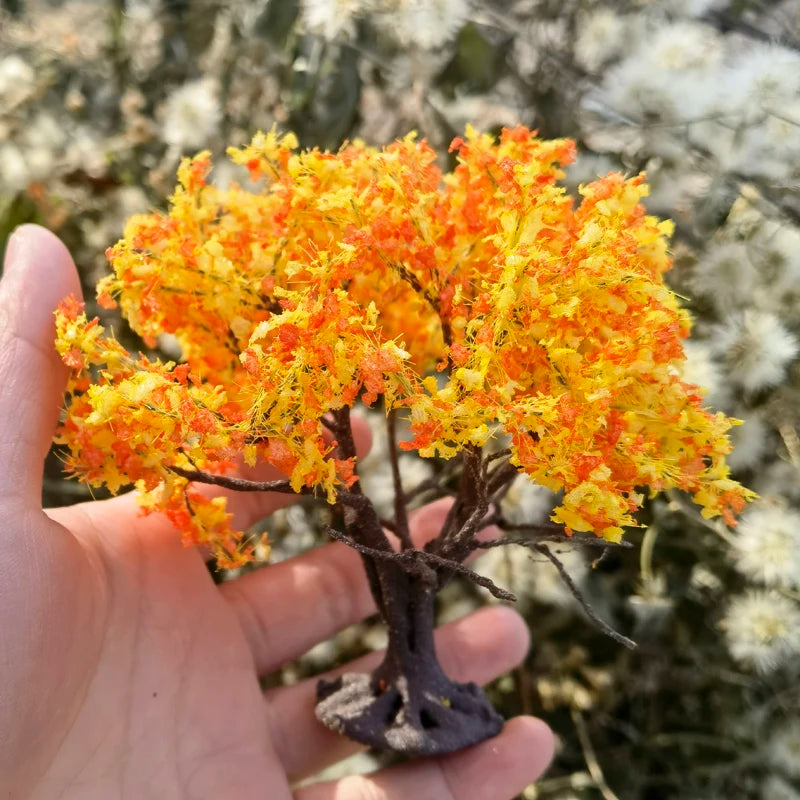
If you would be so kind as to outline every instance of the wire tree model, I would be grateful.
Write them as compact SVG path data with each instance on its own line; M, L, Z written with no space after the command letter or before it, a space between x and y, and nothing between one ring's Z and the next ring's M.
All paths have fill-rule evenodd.
M237 490L310 494L332 505L330 536L358 550L389 637L385 659L371 675L350 674L319 685L317 715L325 724L363 743L412 754L447 753L496 734L503 723L477 685L451 682L437 663L433 640L435 595L454 574L463 573L502 598L511 596L462 564L481 547L520 543L552 555L545 544L567 536L617 544L643 500L642 490L682 489L692 494L706 518L721 515L730 524L752 494L727 477L729 418L703 409L700 391L682 380L683 348L691 321L661 277L671 264L666 250L671 224L646 215L640 201L647 191L641 176L626 179L615 173L581 188L578 207L557 183L575 148L569 140L543 141L521 126L494 138L470 130L451 144L459 163L443 176L431 148L411 135L379 151L356 141L335 153L296 151L294 135L258 134L249 146L228 152L263 187L257 192L208 185L209 154L184 161L168 213L132 217L122 240L106 252L114 271L97 286L101 305L119 305L132 326L148 343L165 331L178 337L185 361L179 364L132 356L71 298L57 312L57 348L72 372L60 441L68 446L67 468L88 483L115 491L134 482L144 511L166 513L188 542L209 546L222 567L241 565L253 556L246 537L231 528L224 500L197 483ZM380 397L386 410L395 487L394 519L382 520L360 488L350 411L359 402L370 405ZM477 535L491 523L503 523L498 502L520 471L562 495L549 524L520 527L518 536L487 543ZM424 490L455 496L438 538L418 549L410 539L407 504ZM405 494L401 488L397 448L449 461L439 477ZM233 474L240 462L272 465L285 479L256 483ZM397 416L407 419L411 440L397 442Z

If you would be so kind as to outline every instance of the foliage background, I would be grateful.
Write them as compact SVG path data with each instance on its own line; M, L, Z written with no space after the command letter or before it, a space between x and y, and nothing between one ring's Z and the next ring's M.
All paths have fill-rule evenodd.
M547 777L523 796L552 799L749 798L800 799L800 437L800 368L800 3L747 0L495 0L243 0L222 4L213 0L1 1L0 6L0 246L16 224L36 220L62 235L76 257L88 298L106 267L102 251L119 237L129 214L165 205L179 157L208 147L218 159L216 181L240 178L221 158L225 148L274 125L297 132L303 146L335 147L352 136L380 145L414 128L442 153L467 122L484 131L523 122L547 137L573 136L581 154L568 179L571 187L611 170L648 171L650 211L676 221L671 282L697 317L689 352L690 378L709 387L708 404L746 420L737 432L733 475L763 495L735 533L704 521L679 494L652 500L629 539L636 547L613 553L592 568L589 553L564 552L560 555L596 612L641 644L629 653L589 625L549 564L504 548L484 557L483 570L519 595L535 641L525 665L490 688L501 712L543 715L559 735L559 753ZM382 628L372 619L319 646L269 680L290 682L382 644ZM318 544L314 508L301 504L269 521L279 559ZM454 618L490 600L479 588L454 583L441 598L441 619ZM508 512L529 517L546 517L552 497L522 482L508 495ZM44 497L49 506L84 499L83 487L62 481L56 455L48 460ZM374 453L361 469L370 492L384 502L391 482L379 436ZM409 483L439 465L404 457ZM373 769L380 757L360 756L340 769ZM175 344L165 337L159 346L169 353Z

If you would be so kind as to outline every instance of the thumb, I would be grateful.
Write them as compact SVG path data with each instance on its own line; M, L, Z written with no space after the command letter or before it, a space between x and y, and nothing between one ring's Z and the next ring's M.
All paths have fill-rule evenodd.
M63 243L52 233L36 225L25 225L18 228L8 240L0 289L0 498L20 501L28 507L41 508L41 485L44 459L56 426L68 374L54 348L55 331L53 313L59 301L71 293L79 297L82 290L72 258Z

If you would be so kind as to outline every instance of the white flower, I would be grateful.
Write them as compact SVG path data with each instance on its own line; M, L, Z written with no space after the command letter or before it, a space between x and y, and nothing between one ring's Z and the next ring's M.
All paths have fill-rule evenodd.
M702 563L698 563L692 568L690 576L690 586L695 590L701 593L717 594L723 587L722 580L708 567Z
M135 214L146 213L151 205L146 195L142 189L137 186L123 186L116 193L116 199L119 209L119 236L122 236L122 231L127 218Z
M681 163L685 158L685 145L668 131L653 129L648 135L648 147L652 152L661 154L669 162L679 162L674 166L667 166L666 161L652 160L646 167L650 191L647 197L643 199L645 207L652 213L659 216L668 216L678 220L689 220L695 217L698 201L704 204L714 202L714 186L712 177L699 171L687 171ZM675 156L669 159L669 152L674 152Z
M649 119L668 122L678 122L683 118L673 85L667 74L662 70L655 69L641 53L636 52L607 71L603 87L593 104L600 109L606 104L613 114L621 115L623 120L635 124L641 123Z
M733 316L724 324L714 327L714 348L723 358L727 366L730 379L750 392L777 385L783 379L787 365L797 354L800 347L795 336L789 332L774 314L748 309L739 315Z
M302 20L310 32L324 37L328 39L334 39L343 35L350 36L354 35L356 19L368 8L368 4L362 0L302 0L301 7Z
M781 102L775 101L775 105L780 107L777 111L767 110L764 115L751 121L737 133L738 143L736 169L743 174L765 176L783 183L789 182L798 172L796 161L800 152L800 109L796 100L792 101L787 98Z
M743 424L733 427L728 434L734 449L726 458L727 464L734 470L753 468L758 465L766 453L770 442L771 434L770 428L759 413L755 412L740 413L734 412L733 416L744 420Z
M721 38L716 30L710 26L688 21L677 21L671 24L658 27L650 40L643 43L654 65L670 71L683 71L709 67L721 63L723 51Z
M780 506L760 503L749 508L741 517L734 538L734 556L737 569L752 580L770 587L781 588L791 588L800 587L800 513Z
M184 84L173 91L166 100L163 123L163 138L165 142L180 150L207 146L211 138L216 134L222 116L222 112L218 98L215 83L207 79L201 79Z
M703 15L714 6L720 4L720 0L655 0L651 6L653 10L665 11L673 15L689 17L699 17Z
M580 150L574 162L566 167L566 182L571 191L579 186L606 176L610 172L617 172L622 169L618 161L604 154L598 154L585 150Z
M620 53L625 42L625 20L610 8L600 7L579 18L578 23L578 34L574 48L575 55L579 63L591 71L597 70L602 64Z
M108 169L108 162L106 156L108 144L90 125L84 124L74 129L65 147L63 163L68 170L81 169L91 176L98 177L106 173Z
M503 514L507 520L513 524L537 524L545 521L555 505L555 496L552 491L536 483L524 475L519 475L514 481L503 499L501 506Z
M10 55L0 60L0 99L5 111L23 101L32 93L35 87L35 73L32 67L17 55Z
M683 380L699 387L704 394L705 404L718 408L724 407L728 397L728 391L724 381L721 368L714 358L711 349L706 342L689 338L683 345L686 358L682 370Z
M69 135L62 120L47 111L40 111L27 125L23 149L10 144L4 148L3 158L4 168L0 173L2 183L7 186L21 188L29 182L46 179L58 165L58 154L69 140ZM15 158L19 159L18 163L14 163Z
M449 100L441 93L427 93L426 101L450 126L454 130L464 130L468 123L478 130L498 129L517 125L524 114L516 88L512 91L499 95L503 89L503 81L494 86L498 96L494 98L488 98L484 95L459 94L453 100ZM426 62L433 63L434 59L426 56Z
M430 50L440 47L454 37L464 24L469 14L469 0L378 0L376 19L400 44Z
M752 262L746 246L739 242L728 242L711 246L705 256L695 266L692 279L692 286L699 293L710 298L718 313L727 314L748 304L752 294L759 281L759 274Z
M763 225L753 240L752 249L762 281L764 309L773 308L787 295L800 294L800 230L785 223L769 222Z
M791 777L800 778L800 719L790 719L785 722L773 732L765 749L768 761L774 766Z
M359 463L359 469L368 465L371 467L379 465L388 458L388 446L387 423L385 415L379 411L370 409L362 414L370 429L372 439L369 452Z
M763 113L763 109L779 112L784 101L795 100L800 92L800 54L778 45L751 42L749 46L738 52L735 64L726 75L725 85L719 88L730 108L750 121Z
M49 111L43 110L38 112L34 118L27 126L25 142L29 149L47 148L51 153L50 158L52 159L52 153L60 150L69 142L70 132L65 128L64 121Z
M767 463L755 473L751 488L758 493L761 498L765 499L789 501L795 506L800 505L800 469L789 460L776 459Z
M615 112L636 124L657 121L677 124L706 117L720 103L714 77L721 67L723 54L722 39L716 30L709 26L687 21L679 21L669 24L661 24L644 30L639 37L639 45L624 60L607 71L603 85L595 101L607 104ZM675 156L674 148L670 146L671 132L657 128L660 135L660 145L671 157ZM648 147L653 152L654 131L648 131Z
M735 114L735 109L731 113L731 108L723 109L711 102L705 111L709 118L696 123L691 126L691 140L710 152L716 160L719 170L723 172L735 170L740 170L745 160L747 151L743 144L740 123L740 116ZM712 84L718 79L718 75L714 75ZM715 95L715 99L719 100L720 95Z
M800 145L800 101L796 98L782 104L777 112L770 115L766 120L763 127L764 133L764 143L765 149L770 149L782 153L796 154Z
M2 176L2 192L12 194L25 188L33 178L26 158L22 151L12 143L1 143L0 148L0 176Z
M394 486L390 462L387 457L380 461L371 459L362 463L358 468L359 479L363 490L373 503L379 515L390 518L394 516ZM433 471L430 462L412 454L404 454L399 457L398 462L403 490L408 491L414 488L432 475Z
M402 454L398 460L402 487L405 492L410 491L432 476L433 472L432 464L430 460L421 458L414 454Z
M800 652L800 608L797 603L775 591L752 590L731 601L721 626L725 632L728 647L731 654L736 660L762 674L771 672L795 658Z
M121 38L129 55L131 72L139 79L146 77L161 63L163 34L162 21L163 17L159 5L151 0L127 0L122 18Z

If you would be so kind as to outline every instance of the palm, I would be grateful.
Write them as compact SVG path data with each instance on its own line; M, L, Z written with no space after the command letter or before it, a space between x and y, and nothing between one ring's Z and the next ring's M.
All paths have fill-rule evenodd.
M38 790L41 797L56 796L58 787L71 784L77 796L86 797L90 787L97 797L198 796L264 796L259 788L269 784L280 797L275 778L277 760L269 745L253 659L232 607L223 601L196 551L184 549L168 525L155 518L144 521L118 506L130 503L116 501L61 510L54 516L70 529L84 548L75 550L74 563L60 563L47 582L85 571L88 578L50 620L54 634L71 629L79 684L75 688L86 694L83 704L66 731L49 731L54 736L65 734ZM66 663L53 660L37 691L51 691L54 697L69 691L62 680ZM281 792L289 796L285 780Z
M373 611L357 555L340 545L329 545L217 588L196 551L184 549L175 531L163 517L140 518L131 495L42 513L38 501L41 468L63 391L63 375L52 348L51 310L60 297L77 290L77 277L63 244L39 229L28 227L16 235L0 288L0 447L0 513L5 522L0 539L0 767L8 797L67 798L151 797L256 798L311 800L406 797L508 798L545 768L552 746L549 732L533 719L511 722L498 738L445 758L393 768L369 777L326 783L290 792L289 783L353 751L356 746L322 728L313 717L314 681L261 693L259 679L342 627ZM524 654L527 639L520 620L506 609L490 609L445 627L438 640L442 665L458 680L486 681L515 665ZM274 507L271 501L247 496L233 504L237 524L245 525ZM419 542L434 533L447 510L440 504L419 512L413 526Z

